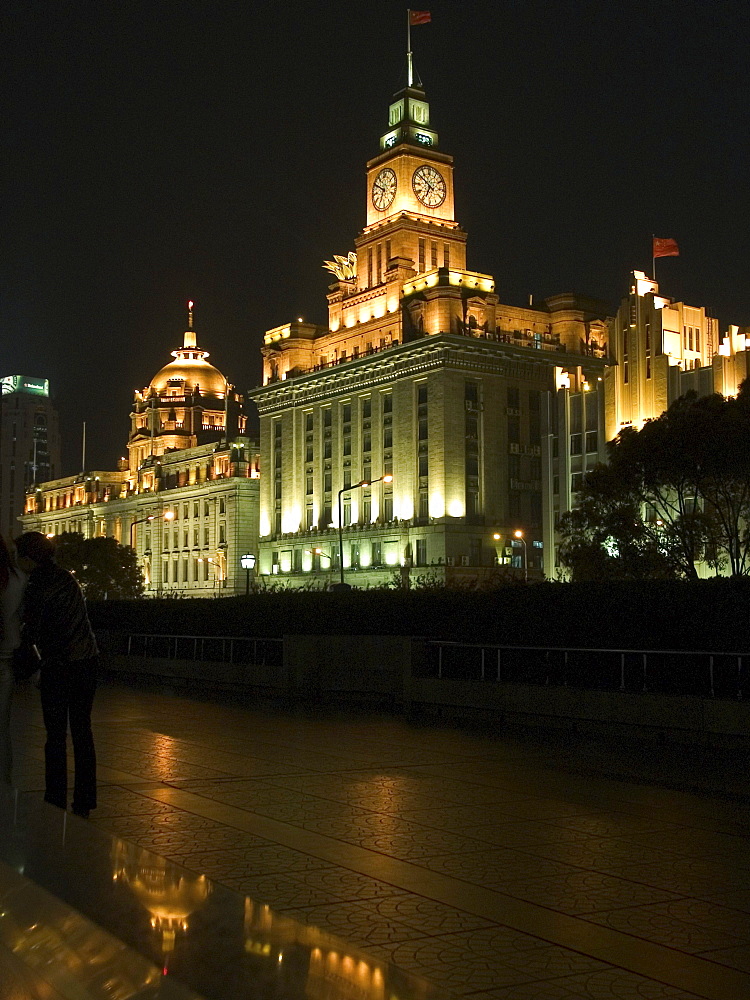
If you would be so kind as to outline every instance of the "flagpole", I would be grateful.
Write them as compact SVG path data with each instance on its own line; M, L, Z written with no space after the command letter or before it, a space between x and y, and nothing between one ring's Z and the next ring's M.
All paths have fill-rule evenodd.
M413 75L412 61L411 40L410 32L411 24L411 11L409 8L407 11L407 83L410 88L413 84Z
M654 253L655 245L654 247L655 234L652 233L652 275L654 282L656 282L655 267L655 260L656 258Z

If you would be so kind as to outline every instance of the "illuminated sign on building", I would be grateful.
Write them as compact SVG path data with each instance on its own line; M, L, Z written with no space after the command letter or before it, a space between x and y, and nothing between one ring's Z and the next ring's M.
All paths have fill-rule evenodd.
M0 378L0 391L2 395L20 392L48 397L49 395L49 380L41 378L19 375L12 375Z

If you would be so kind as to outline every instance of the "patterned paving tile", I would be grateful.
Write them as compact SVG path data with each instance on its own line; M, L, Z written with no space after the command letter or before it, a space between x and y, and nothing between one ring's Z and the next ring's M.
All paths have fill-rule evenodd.
M286 905L277 904L285 915L292 917L302 923L312 926L341 938L358 949L369 950L373 946L380 946L424 938L426 932L381 912L371 900L342 907L340 903L307 907L299 904Z
M95 707L101 730L102 788L95 822L271 907L316 921L364 949L472 1000L692 1000L688 993L639 977L406 890L405 867L390 863L391 856L417 866L422 893L426 869L521 899L539 907L540 926L549 927L555 911L588 919L592 936L608 928L632 943L640 936L706 957L708 961L750 971L750 939L743 937L750 912L750 811L744 805L648 785L648 774L662 780L665 754L617 752L615 763L621 775L633 774L637 781L612 780L613 749L551 735L548 741L494 734L489 738L448 728L415 727L396 719L261 712L132 692L103 690ZM289 843L304 846L307 830L371 849L367 868L381 878L342 867L148 797L161 781L201 795L209 815L211 801L286 823ZM29 724L18 728L18 772L37 790L43 777L43 729L36 700ZM344 847L347 864L356 865L357 854ZM680 753L674 752L672 768L679 775ZM383 880L398 875L399 887Z
M467 854L450 854L424 858L419 863L430 869L459 879L502 891L506 891L509 885L519 882L525 882L535 877L563 878L575 871L568 866L545 859L538 859L511 849L505 850L482 850Z
M267 850L267 840L242 831L227 827L220 827L215 829L202 831L178 830L156 833L152 831L132 838L135 842L153 852L171 859L182 858L185 854L195 851L197 837L199 836L202 849L205 853L228 850L240 850L252 854L256 850Z
M426 829L406 834L396 833L388 833L377 835L367 834L359 836L355 842L361 847L404 860L416 860L433 857L449 851L455 855L473 852L482 853L482 844L478 841L447 832Z
M328 819L335 819L341 822L349 822L358 826L365 824L370 816L374 817L378 814L354 808L345 803L333 803L327 800L310 796L300 797L298 802L262 803L247 802L242 806L258 814L284 822L291 822L298 826L310 822L320 821L323 828L319 832L325 832L325 824ZM387 817L382 817L378 825L385 826Z
M292 803L312 797L298 791L283 788L264 782L260 779L225 779L221 781L181 781L177 784L195 793L217 801L240 805L279 803Z
M334 904L336 909L342 912L349 912L350 906L342 907L342 901L333 894L315 886L308 885L291 875L272 874L274 875L235 876L215 877L217 881L251 898L256 902L266 904L278 911L294 911L304 908L321 906L329 903Z
M490 990L564 976L609 969L606 964L505 928L497 927L474 931L443 935L380 947L377 953L387 956L401 968L440 983L461 997L482 990Z
M499 832L516 833L530 843L538 842L579 844L585 846L595 841L602 841L609 838L600 837L594 834L567 826L555 825L553 821L531 821L527 820L519 821L510 816L505 822L497 824Z
M713 950L702 952L701 956L711 961L750 973L750 947L744 946L738 947Z
M590 973L553 979L546 982L534 982L507 988L502 988L470 994L470 1000L702 1000L698 996L619 969L606 969Z
M125 789L112 786L103 786L98 793L98 804L95 816L97 820L106 817L121 817L145 815L156 815L162 813L170 813L175 811L173 807L144 795L139 794Z
M528 853L558 861L581 868L617 874L626 874L631 864L658 865L673 862L679 857L672 853L650 849L623 841L607 839L584 844L557 843L529 844L525 849Z
M616 909L608 912L597 912L586 915L589 921L607 926L652 941L668 945L688 953L695 953L711 949L726 948L750 943L750 925L746 914L694 900L682 899L668 902Z
M713 903L750 914L750 891L746 890L727 891L723 888L719 888L715 886L709 886L693 894L700 900Z
M732 864L742 868L750 868L750 838L713 831L703 831L692 828L685 828L666 834L649 834L637 835L630 839L632 844L659 850L667 850L675 854L717 862L726 862L731 860Z
M223 869L237 877L262 876L275 874L284 875L318 870L328 867L325 862L306 854L275 844L268 846L258 846L250 850L242 848L229 848L220 852L212 852L204 842L199 846L193 843L191 850L180 852L180 863L192 870L207 874L207 868L211 865L221 865Z
M669 863L630 865L628 875L633 880L685 894L700 894L701 890L715 891L720 890L735 891L741 889L750 892L750 872L744 870L694 859L680 859Z
M318 887L332 893L340 900L364 900L402 894L402 890L388 883L336 866L327 867L308 871L295 871L294 878L306 884Z
M578 915L607 910L616 907L637 906L674 899L675 895L665 890L594 872L574 871L566 875L543 878L533 878L509 884L506 891L517 898L551 908L570 915Z
M389 918L401 921L427 934L446 934L493 926L493 922L437 901L408 893L387 896L376 903L377 912Z
M621 814L614 815L603 813L597 816L575 816L548 820L550 823L599 837L627 837L640 831L667 831L680 829L679 825L670 821L647 815L642 816Z
M419 809L411 808L402 810L400 814L404 820L438 829L462 833L470 833L473 837L478 828L492 824L501 824L509 819L513 818L512 809L507 812L499 812L497 807L489 806L485 808L470 806L452 805L440 808L431 807Z

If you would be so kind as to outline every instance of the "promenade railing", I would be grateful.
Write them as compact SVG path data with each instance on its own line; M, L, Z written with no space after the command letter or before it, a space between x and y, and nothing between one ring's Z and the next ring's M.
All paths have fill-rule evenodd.
M464 643L447 641L427 641L424 661L414 672L414 676L448 680L572 687L594 690L692 695L703 697L741 699L748 684L747 674L750 653L677 650L630 649L624 650L541 646L537 647Z
M136 633L118 633L112 632L107 634L104 643L106 654L122 655L132 658L178 660L193 662L208 662L230 664L281 665L283 661L283 639L272 638L219 636L164 635Z
M750 687L750 652L691 650L619 649L578 647L528 646L411 639L411 655L395 669L408 671L414 678L472 682L578 688L583 690L680 695L741 700ZM258 637L169 635L111 632L102 636L105 653L135 661L140 659L283 667L285 660L285 644L304 642L305 637L272 638ZM339 636L332 671L346 665L347 654ZM357 636L351 636L351 660L361 661L361 644Z

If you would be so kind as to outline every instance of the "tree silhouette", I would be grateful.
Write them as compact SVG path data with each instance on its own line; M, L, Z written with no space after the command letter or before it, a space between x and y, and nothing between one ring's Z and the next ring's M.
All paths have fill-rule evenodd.
M142 596L144 588L142 576L135 553L129 546L122 546L114 538L108 537L85 538L81 533L67 532L55 537L56 557L58 564L75 574L87 599L92 600L115 599L134 599Z
M560 527L560 561L575 579L698 578L698 564L705 563L717 573L726 568L733 575L749 575L750 566L750 386L746 380L735 398L725 398L718 394L701 397L692 392L678 399L659 418L647 422L641 430L626 427L608 446L609 464L596 467L584 480L576 508L562 517Z

